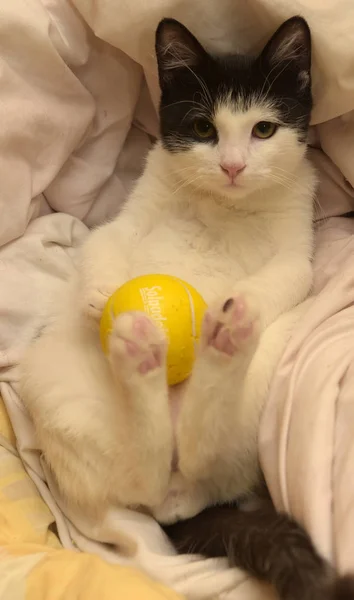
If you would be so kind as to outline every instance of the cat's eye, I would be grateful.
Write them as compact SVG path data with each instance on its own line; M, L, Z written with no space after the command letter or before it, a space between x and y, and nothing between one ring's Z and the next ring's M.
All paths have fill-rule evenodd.
M206 119L196 119L193 123L193 128L194 132L199 138L204 139L209 139L215 137L216 133L216 132L215 128L211 122Z
M254 126L252 130L252 135L260 139L267 139L273 136L276 131L278 127L275 123L270 122L266 121L261 121Z

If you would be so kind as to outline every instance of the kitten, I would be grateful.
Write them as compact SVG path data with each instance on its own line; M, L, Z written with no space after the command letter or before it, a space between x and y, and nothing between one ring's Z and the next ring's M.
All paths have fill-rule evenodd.
M67 287L52 322L29 349L22 365L21 388L22 398L34 422L39 446L68 506L91 520L99 520L111 505L140 508L166 524L195 515L210 504L232 501L252 489L260 479L256 439L260 414L274 368L300 312L293 309L305 299L312 284L313 197L317 179L306 157L306 140L312 104L310 71L311 59L310 31L304 19L294 16L279 28L258 57L210 55L184 26L172 19L162 20L156 32L156 48L161 89L161 139L150 152L144 173L119 216L91 233L81 250L78 272ZM169 390L166 381L166 336L146 315L132 312L116 317L110 338L108 358L101 352L98 323L107 298L128 279L147 273L166 273L185 279L201 293L208 305L195 366L188 381Z
M230 565L239 567L261 580L273 584L281 600L354 600L354 577L350 575L338 577L332 567L318 554L306 532L293 520L286 515L277 513L269 497L262 494L251 508L247 502L232 506L218 506L207 509L193 518L165 527L165 531L179 552L184 553L192 552L213 558L227 556Z

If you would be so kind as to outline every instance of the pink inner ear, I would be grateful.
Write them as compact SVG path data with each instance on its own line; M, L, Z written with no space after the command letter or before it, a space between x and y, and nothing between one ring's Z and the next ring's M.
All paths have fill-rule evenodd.
M173 19L163 19L158 26L156 33L156 49L159 66L161 70L160 75L163 74L168 77L169 72L188 67L195 67L208 55L203 47L191 32L183 25L179 22Z
M274 34L264 49L261 55L270 66L289 61L300 70L310 71L311 62L311 34L308 25L304 19L300 17L292 17L283 23Z
M304 71L300 71L298 78L300 85L300 89L306 88L309 84L310 80L310 76L308 71L302 70Z

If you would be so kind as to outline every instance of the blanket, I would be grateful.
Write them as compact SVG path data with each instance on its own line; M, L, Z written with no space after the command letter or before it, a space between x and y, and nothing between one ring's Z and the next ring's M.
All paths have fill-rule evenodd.
M0 595L1 599L22 600L75 600L84 596L86 600L95 600L98 596L103 600L114 600L118 597L122 597L126 600L182 600L181 596L176 594L134 569L110 564L92 554L81 553L63 548L54 532L54 517L26 472L16 449L16 440L4 404L0 398L0 541L1 548L0 559Z
M354 251L353 220L341 217L354 209L353 173L354 141L354 4L349 0L250 0L247 4L241 0L155 0L130 2L126 0L13 0L0 6L0 55L2 86L0 147L2 192L0 196L0 389L16 435L18 452L28 473L54 516L62 547L94 554L113 565L136 566L191 598L252 599L272 598L272 592L236 569L228 569L224 561L177 556L156 523L146 516L126 510L111 511L100 529L61 510L60 495L43 464L30 421L17 394L17 366L23 351L47 320L50 306L75 267L76 250L91 227L117 214L132 185L141 172L147 151L158 134L157 108L159 93L153 44L156 25L163 16L179 18L200 38L207 48L217 51L256 51L281 21L299 12L307 18L313 32L314 64L313 160L318 168L321 180L317 206L317 242L314 292L307 312L298 327L276 371L260 428L259 443L263 469L276 506L289 511L310 530L318 549L342 569L354 567L351 549L354 528L353 487L349 477L353 447L350 425L353 403L350 393L352 372L351 338L354 291L351 264ZM133 558L122 558L115 550L114 533L122 529L135 540L137 550Z

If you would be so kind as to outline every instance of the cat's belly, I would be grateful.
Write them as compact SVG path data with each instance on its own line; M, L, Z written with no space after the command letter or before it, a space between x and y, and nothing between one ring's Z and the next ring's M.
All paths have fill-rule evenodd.
M239 280L248 275L242 256L241 248L238 253L236 245L230 251L230 245L224 240L215 241L213 245L208 238L204 238L198 231L198 227L184 234L180 227L176 224L175 231L173 227L162 226L154 230L153 235L144 239L131 253L129 268L129 277L133 278L138 276L152 274L166 274L181 278L193 286L202 296L208 305L215 301L227 299L232 291L232 286ZM174 448L173 469L177 469L178 461L176 445L176 429L184 393L188 380L169 388L170 413L174 432ZM237 260L235 256L240 256L242 260Z
M131 278L142 275L155 274L165 274L177 277L185 281L194 287L202 296L207 304L209 304L230 291L232 284L242 278L243 274L242 270L237 268L237 265L229 266L218 264L218 260L212 264L204 265L202 261L194 261L190 258L186 259L182 259L179 261L142 261L134 266L131 271Z
M167 274L181 278L193 286L203 297L207 304L229 292L232 285L248 274L244 264L236 259L237 252L228 252L223 242L216 243L213 246L195 242L193 237L183 237L180 233L175 235L169 227L159 235L154 231L154 237L145 239L132 253L129 268L129 274L130 278L148 274Z

